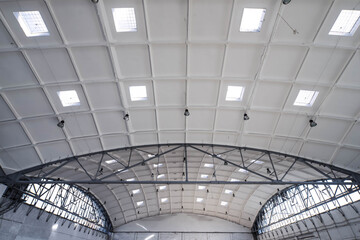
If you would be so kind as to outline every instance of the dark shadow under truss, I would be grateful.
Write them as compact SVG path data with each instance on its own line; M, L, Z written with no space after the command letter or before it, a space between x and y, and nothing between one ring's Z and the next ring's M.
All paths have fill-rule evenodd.
M332 181L320 183L328 185L346 185L350 181L356 184L360 184L360 174L328 164L296 156L265 150L243 147L220 145L181 143L183 144L167 144L136 146L110 150L78 156L71 157L37 166L8 175L0 173L0 182L7 185L51 182L51 183L80 184L268 184L279 185L302 184L320 184L314 179L331 179ZM132 172L136 176L130 179ZM77 172L69 174L69 170ZM209 163L206 168L205 163ZM164 173L159 173L165 169Z

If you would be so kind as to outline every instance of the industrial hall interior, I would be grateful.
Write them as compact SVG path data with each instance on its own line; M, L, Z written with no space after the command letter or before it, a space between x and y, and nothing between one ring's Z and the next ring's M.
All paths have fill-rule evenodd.
M360 236L360 0L0 0L0 240L286 240L357 240Z

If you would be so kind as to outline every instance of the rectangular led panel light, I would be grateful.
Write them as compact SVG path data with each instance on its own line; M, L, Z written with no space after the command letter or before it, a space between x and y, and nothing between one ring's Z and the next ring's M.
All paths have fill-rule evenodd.
M112 8L113 17L115 25L116 31L117 32L135 32L137 31L136 18L134 8Z
M228 86L226 96L226 101L242 101L243 96L244 92L244 87L240 86Z
M147 95L146 86L130 86L129 88L131 101L142 101L147 100Z
M293 105L298 106L302 106L311 107L315 101L319 93L318 91L302 90L300 90L296 99Z
M265 12L266 14L266 9L248 8L244 8L241 23L240 28L240 32L260 32L261 27L264 20Z
M24 11L20 12L13 12L14 15L24 32L27 37L46 36L50 35L48 30L43 20L39 11Z
M63 106L63 107L74 106L78 106L80 105L80 101L76 91L74 90L69 90L65 91L58 91L57 93L60 99Z
M336 20L329 33L329 35L348 36L353 36L360 24L360 11L358 10L342 10Z

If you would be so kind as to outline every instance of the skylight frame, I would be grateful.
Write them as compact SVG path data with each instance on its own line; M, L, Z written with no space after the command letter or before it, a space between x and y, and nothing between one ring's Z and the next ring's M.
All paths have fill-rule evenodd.
M245 91L245 87L241 86L236 86L228 85L226 94L225 101L230 101L241 102L243 100L243 96ZM221 154L220 156L217 157L221 157Z
M112 8L112 11L115 28L115 31L119 33L133 32L137 32L137 26L135 10L134 8Z
M317 98L319 94L319 91L307 90L302 89L300 90L299 90L298 94L293 104L294 106L311 107L312 107Z
M62 91L57 91L57 94L63 107L68 107L79 106L81 105L79 97L76 91L77 90L66 90Z
M48 29L39 11L20 11L18 12L13 12L14 15L23 31L27 38L28 37L32 37L49 36L50 34Z
M131 101L135 102L138 101L147 101L148 99L147 91L147 87L144 85L140 86L129 86L129 90L130 96Z
M330 35L341 36L353 36L357 30L360 24L360 10L342 10L338 16L328 34ZM345 30L340 30L342 29L347 29Z
M261 30L262 25L264 21L266 12L266 9L262 8L244 8L243 11L241 22L239 30L241 32L254 32L252 33L260 32Z

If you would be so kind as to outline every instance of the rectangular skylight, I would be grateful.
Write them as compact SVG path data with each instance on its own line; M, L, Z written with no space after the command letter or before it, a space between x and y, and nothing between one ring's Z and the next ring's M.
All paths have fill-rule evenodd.
M336 20L329 33L329 35L348 36L353 36L360 24L360 11L358 10L342 10Z
M137 31L136 18L134 8L112 8L112 10L116 31L117 32L135 32Z
M136 190L132 190L133 195L134 194L136 194L140 193L140 189L134 189Z
M230 182L236 182L240 180L233 178L232 178L231 177Z
M148 154L148 158L151 158L156 156L153 154Z
M160 191L161 190L165 190L166 188L166 186L159 186Z
M244 92L244 87L240 86L228 86L226 96L226 101L242 101L243 96Z
M50 35L48 30L43 20L39 11L23 11L21 12L13 12L13 13L27 37L46 36Z
M138 203L137 201L137 206L142 206L144 203L144 201L139 201Z
M197 198L196 201L199 202L203 202L204 199L202 198Z
M165 176L165 174L161 174L157 176L158 180L160 178L164 178Z
M165 203L168 202L168 198L161 198L161 203Z
M225 189L224 193L225 191L225 194L232 194L233 192L233 190Z
M204 174L201 174L201 178L208 178L208 175Z
M198 190L203 190L207 187L205 186L200 185L199 187L198 185Z
M241 23L240 28L240 32L260 32L261 27L264 20L265 12L266 14L266 9L248 8L244 8Z
M204 166L205 167L211 168L215 165L210 163L205 163Z
M131 179L126 179L126 181L134 181L136 179L133 178L129 178Z
M227 206L228 204L229 203L225 201L221 201L220 205L221 203L221 206Z
M238 172L247 173L248 173L248 171L244 169L240 168L238 171Z
M319 93L318 91L302 90L300 90L296 99L293 105L298 106L302 106L311 107L315 101Z
M104 161L108 164L113 164L117 162L116 160L112 159L110 160L109 160Z
M251 160L252 163L259 164L259 165L265 163L263 161L257 160Z
M160 163L158 164L153 164L154 168L157 168L162 166L164 164Z
M130 86L129 89L130 93L131 101L143 101L147 100L147 95L146 86Z
M63 106L63 107L74 106L78 106L80 105L80 101L76 91L74 90L69 90L65 91L58 91L57 93L60 99Z

